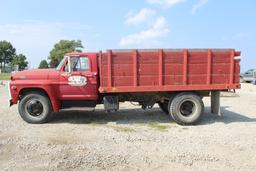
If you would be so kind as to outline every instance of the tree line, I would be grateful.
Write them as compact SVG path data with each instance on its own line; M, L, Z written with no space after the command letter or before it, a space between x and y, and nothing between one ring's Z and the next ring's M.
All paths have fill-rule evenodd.
M66 53L75 52L81 52L81 49L83 49L82 41L80 40L60 40L59 42L55 44L52 50L51 50L47 59L48 59L48 61L45 59L41 61L38 68L42 69L43 68L53 68L57 67L60 62L63 58Z
M60 40L59 42L54 45L53 49L49 52L49 56L45 59L41 61L38 67L39 68L55 68L60 62L63 58L66 53L73 52L81 52L83 48L82 41L80 40ZM14 67L17 65L19 66L19 70L23 70L28 66L28 62L26 56L22 54L16 54L16 50L11 43L5 40L1 41L0 42L0 67L1 71L5 71L6 66L9 66Z
M1 40L3 41L0 41L0 69L5 72L6 66L10 66L13 67L17 65L19 66L19 70L23 70L28 66L28 62L26 56L22 54L16 54L16 50L11 43L5 40Z

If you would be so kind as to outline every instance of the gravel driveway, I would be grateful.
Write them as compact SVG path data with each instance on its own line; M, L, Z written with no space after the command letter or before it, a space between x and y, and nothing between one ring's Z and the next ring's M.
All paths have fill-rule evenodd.
M106 113L102 110L102 106L98 107L95 112L66 112L55 114L54 120L50 123L41 125L31 125L24 122L17 113L17 106L10 108L8 106L8 96L7 87L0 85L0 170L153 170L157 169L162 170L256 170L256 86L248 84L243 84L241 90L237 91L238 96L232 97L224 96L221 100L223 119L209 113L209 98L204 99L206 110L201 123L196 126L180 126L173 122L162 112L157 107L152 110L145 111L128 103L121 104L121 110L116 113Z

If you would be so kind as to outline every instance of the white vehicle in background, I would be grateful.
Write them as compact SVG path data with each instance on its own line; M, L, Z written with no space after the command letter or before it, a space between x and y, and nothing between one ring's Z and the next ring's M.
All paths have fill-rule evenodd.
M256 69L251 69L249 70L243 74L240 75L240 80L241 82L252 83L256 85Z

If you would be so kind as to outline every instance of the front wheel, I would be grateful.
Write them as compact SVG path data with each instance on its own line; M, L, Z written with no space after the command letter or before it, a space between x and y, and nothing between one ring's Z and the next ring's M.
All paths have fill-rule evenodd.
M169 105L169 109L171 117L179 124L184 125L191 125L197 123L200 119L204 111L204 105L202 99L197 95L193 93L179 93L172 101Z
M23 120L29 123L35 124L39 124L47 122L50 118L52 113L52 109L51 104L48 97L42 94L36 93L32 93L28 94L20 100L18 108L20 116L21 116Z

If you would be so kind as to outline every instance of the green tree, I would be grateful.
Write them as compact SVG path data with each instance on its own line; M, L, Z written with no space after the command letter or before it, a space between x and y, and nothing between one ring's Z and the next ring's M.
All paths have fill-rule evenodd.
M40 63L38 68L41 69L49 68L48 64L46 60L42 60Z
M11 66L15 67L13 66L17 65L19 66L19 70L24 70L28 65L27 59L25 55L21 54L17 54L19 55L14 55L14 56L11 62Z
M1 69L5 70L5 65L11 62L16 52L16 50L12 45L10 42L3 40L4 41L0 41L0 65Z
M55 44L53 49L50 52L50 56L48 58L50 61L50 66L52 67L56 67L62 59L66 53L75 52L73 51L81 52L81 50L83 47L81 40L61 40L56 44Z

